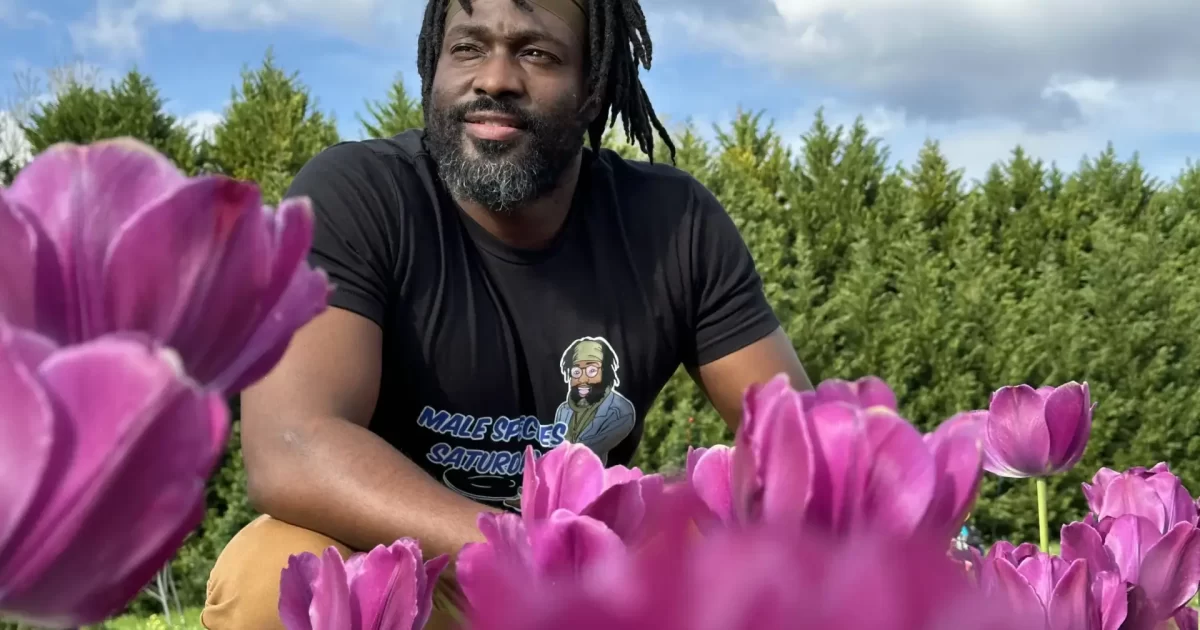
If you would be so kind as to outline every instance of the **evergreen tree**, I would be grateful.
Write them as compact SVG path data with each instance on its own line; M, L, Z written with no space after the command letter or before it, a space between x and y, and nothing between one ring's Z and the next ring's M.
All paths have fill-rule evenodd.
M213 130L213 142L204 148L209 168L238 179L257 182L267 203L277 203L300 168L318 152L340 141L334 119L318 110L316 101L295 73L289 75L276 65L272 51L268 50L260 67L255 70L244 69L240 86L234 88L231 103L225 110L222 122Z
M397 76L392 85L385 100L381 101L367 101L365 105L369 119L359 114L357 117L366 135L372 138L388 138L407 130L424 126L423 112L419 98L410 98L401 76Z
M129 136L144 142L165 155L182 169L190 173L195 171L195 150L188 130L177 118L164 110L164 102L152 80L133 69L120 80L105 88L68 79L60 88L53 100L35 109L23 127L27 139L35 154L60 141L85 144L104 139Z

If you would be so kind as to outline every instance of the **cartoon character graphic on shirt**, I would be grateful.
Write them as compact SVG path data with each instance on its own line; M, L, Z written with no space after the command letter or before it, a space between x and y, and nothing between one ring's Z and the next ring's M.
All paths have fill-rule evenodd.
M566 399L557 409L554 424L566 424L565 441L586 444L606 462L608 452L628 436L635 426L636 416L634 405L617 390L620 383L618 375L619 360L608 341L601 337L583 337L570 344L562 355L560 367L564 380L568 387Z

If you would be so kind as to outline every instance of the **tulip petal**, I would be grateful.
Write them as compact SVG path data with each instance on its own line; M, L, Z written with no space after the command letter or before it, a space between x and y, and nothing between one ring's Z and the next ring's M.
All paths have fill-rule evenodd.
M38 495L53 490L37 482L45 477L53 455L56 418L51 402L35 378L33 370L37 364L27 364L13 346L14 332L0 320L0 400L4 401L0 413L0 477L0 531L0 567L4 566L6 557L12 553L10 545L17 545L22 537L16 535L24 524L37 515L27 516L29 507L33 504Z
M82 229L89 233L111 234L140 208L161 196L162 192L183 184L186 178L170 160L145 144L130 138L117 138L84 145L61 143L48 147L18 173L8 192L10 199L36 211L40 222L54 241L62 246L71 246L75 231Z
M1126 619L1128 612L1128 600L1126 584L1115 571L1104 571L1097 574L1092 583L1092 590L1093 600L1098 603L1100 622L1096 627L1100 630L1120 630Z
M706 449L700 449L695 457L689 452L688 478L697 495L721 522L729 523L733 521L734 515L732 480L732 465L733 449L723 444Z
M867 376L854 383L858 393L859 403L863 408L882 407L898 412L898 402L895 394L885 381L875 376Z
M477 519L478 528L487 542L465 544L455 560L455 577L462 592L468 602L474 602L498 585L514 581L519 583L531 579L532 564L531 553L526 527L522 517L511 513L501 514L482 512Z
M450 562L450 555L442 554L429 560L424 563L424 575L419 596L417 614L412 624L412 628L423 628L427 623L432 611L434 593L441 575Z
M531 525L529 533L534 567L543 575L550 576L573 575L587 571L589 567L605 559L624 552L626 547L619 537L598 520L560 509L551 514L549 518L537 522Z
M1039 553L1023 560L1016 566L1017 570L1028 582L1033 589L1039 600L1044 607L1048 607L1051 601L1055 584L1052 563L1052 557L1047 554Z
M961 525L974 503L982 477L982 460L981 441L987 415L982 411L960 413L944 422L932 433L926 436L925 440L933 456L938 478L933 499L926 514L923 526L935 530L946 529L948 534Z
M1184 522L1197 524L1198 515L1196 505L1190 494L1179 478L1166 470L1149 475L1146 479L1147 484L1154 489L1165 509L1166 518L1163 531L1177 523Z
M1124 515L1112 521L1111 528L1104 538L1105 546L1111 554L1122 578L1126 581L1135 584L1140 583L1139 576L1142 559L1151 546L1164 536L1153 522L1147 519L1133 515Z
M643 533L642 524L648 508L647 503L662 493L663 478L655 475L615 485L605 490L590 504L579 513L598 520L624 541L630 543Z
M1050 433L1050 461L1056 470L1066 470L1076 465L1083 456L1091 431L1092 414L1089 388L1086 383L1082 384L1071 382L1054 389L1045 400L1044 411L1045 421Z
M522 494L522 514L527 522L546 518L554 511L561 508L578 514L597 498L604 489L604 463L587 445L564 442L534 461L531 452L526 451L525 488L532 488L530 495ZM529 505L525 505L525 499L530 499Z
M744 395L744 423L738 433L731 463L731 475L736 514L741 521L752 521L761 518L797 518L803 515L810 500L812 472L815 450L799 395L789 387L786 376L780 375L763 385L749 387Z
M870 524L885 526L905 535L912 534L923 521L933 499L938 481L934 458L930 452L921 433L908 422L886 407L876 406L863 411L867 442L869 446L868 465L861 505Z
M237 300L230 294L235 283L244 281L245 267L260 268L267 273L265 284L253 283L242 290L254 295L255 310L239 314L236 309L230 309L222 326L216 329L201 313L197 324L209 331L196 334L207 339L242 339L235 361L231 362L211 345L199 361L198 372L217 372L212 381L226 391L237 391L264 376L281 357L294 332L324 309L331 288L323 271L310 269L305 261L312 239L313 217L307 198L285 200L271 217L266 209L256 209L247 216L229 240L230 251L244 251L247 255L241 259L231 253L223 258L210 289L215 291L219 287L221 298L232 304Z
M987 425L984 439L985 469L1000 476L1013 477L1037 476L1049 472L1050 434L1044 417L1043 398L1032 388L1026 385L1000 388L993 396L990 404Z
M15 573L0 579L19 585L23 608L35 614L53 615L69 609L79 623L94 623L118 611L166 562L204 515L204 487L226 435L229 411L218 394L204 392L180 380L172 360L147 345L126 339L102 338L94 342L61 350L43 363L39 372L63 417L70 419L70 429L57 437L67 448L66 472L53 481L56 492L39 510L40 518L28 537L39 542L14 558ZM93 575L112 576L97 588Z
M378 545L366 554L357 554L346 565L348 581L350 615L353 628L409 629L418 615L420 581L424 574L420 549L413 541L401 539L388 546Z
M1087 524L1079 522L1075 522L1066 525L1061 528L1060 538L1061 542L1061 557L1068 562L1083 559L1094 575L1102 572L1116 572L1118 568L1110 552L1105 546L1101 535L1096 529Z
M1044 617L1044 605L1027 579L1010 563L1006 560L1000 559L995 562L993 568L994 586L1007 600L1018 614L1032 616L1036 615Z
M1103 510L1097 514L1098 519L1113 518L1129 514L1145 518L1153 522L1160 532L1165 532L1167 528L1167 518L1166 507L1161 500L1158 492L1145 478L1131 475L1120 475L1109 483L1105 492Z
M288 565L281 571L279 612L283 626L289 630L313 630L310 618L310 608L313 598L312 586L316 579L321 565L321 559L312 552L291 555L288 560Z
M1095 514L1100 514L1103 508L1103 499L1108 487L1109 483L1121 474L1107 467L1100 468L1094 476L1091 484L1086 483L1082 484L1083 492L1088 502L1090 511Z
M853 515L858 511L865 496L868 460L868 442L865 438L867 428L862 415L857 408L841 403L820 404L804 417L809 432L814 438L811 495L807 516L810 522L824 526L835 532L843 531L852 524ZM768 496L775 487L785 484L782 467L777 467L775 476L766 483ZM790 496L782 496L776 503L781 507Z
M66 290L65 277L54 245L37 223L36 219L24 208L7 201L5 191L0 190L0 233L5 239L0 251L0 311L11 325L40 330L58 340L67 340L77 324L78 318L75 295Z
M1092 626L1093 601L1089 580L1087 563L1081 559L1072 562L1054 586L1047 608L1047 613L1050 630L1089 630Z
M1155 610L1163 612L1172 611L1187 604L1197 593L1200 588L1200 530L1190 523L1179 523L1146 550L1141 562L1138 584L1143 588Z
M841 379L827 379L818 383L815 392L815 399L812 406L830 403L843 403L857 407L861 407L857 389L852 382Z
M252 257L256 252L252 246L231 250L226 246L235 228L254 207L246 205L259 199L253 187L224 177L203 177L191 181L166 193L163 197L133 216L112 238L104 262L100 299L104 300L108 330L138 330L160 339L171 339L190 309L204 312L210 321L223 319L219 314L231 310L241 317L242 309L256 306L256 291L250 290L266 284L269 269L262 265L240 264L238 281L224 288L230 303L213 305L205 291L215 270L231 258ZM173 345L183 356L193 375L205 383L212 375L199 368L196 359L201 350L220 337L201 334L189 329L187 337L173 340ZM242 339L227 340L237 351Z
M1200 613L1197 609L1186 606L1181 608L1174 614L1173 619L1178 630L1198 630L1200 627Z
M313 630L345 630L353 627L350 607L348 578L343 558L336 547L331 546L326 549L320 558L320 568L312 586L313 597L309 610L309 618Z

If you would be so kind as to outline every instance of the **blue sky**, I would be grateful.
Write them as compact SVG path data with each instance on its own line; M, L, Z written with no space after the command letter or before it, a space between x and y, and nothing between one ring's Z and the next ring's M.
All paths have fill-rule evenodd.
M1169 179L1200 149L1200 41L1190 31L1200 20L1200 4L1192 0L1154 0L1141 4L1099 0L831 0L642 0L656 42L654 67L643 79L659 112L674 122L690 118L704 129L729 120L738 109L765 110L789 142L797 143L819 106L836 122L849 123L859 114L890 145L894 158L910 163L926 137L938 139L954 164L975 177L1019 143L1037 155L1072 169L1083 154L1096 154L1111 140L1124 157L1136 150L1153 173ZM243 66L257 64L270 46L284 68L298 71L325 109L334 113L346 137L356 137L364 99L382 97L398 72L416 89L415 42L423 0L0 0L0 104L12 102L22 91L11 75L76 61L112 78L135 65L155 79L173 112L201 125L215 123Z

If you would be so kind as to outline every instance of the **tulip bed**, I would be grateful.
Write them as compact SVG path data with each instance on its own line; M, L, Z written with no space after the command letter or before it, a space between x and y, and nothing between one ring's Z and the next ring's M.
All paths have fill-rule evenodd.
M678 630L871 628L877 630L1197 630L1197 611L1188 605L1200 588L1198 501L1164 463L1122 471L1102 469L1082 489L1091 511L1084 520L1061 526L1056 554L1046 513L1046 478L1076 466L1088 443L1093 405L1087 384L1004 387L993 394L989 409L961 412L925 435L900 415L893 390L877 378L822 381L815 391L796 392L783 376L747 391L735 445L689 450L685 473L672 477L605 465L586 447L565 443L543 454L527 448L520 514L482 514L478 524L487 542L466 545L453 565L465 627L471 630ZM286 200L276 211L262 206L255 186L217 177L186 178L161 156L132 140L55 146L38 156L0 197L0 617L46 627L78 627L114 616L166 562L204 514L204 486L229 433L226 399L273 368L294 331L323 310L330 286L303 261L313 232L306 199ZM417 540L402 539L343 560L336 550L293 556L281 574L280 616L289 630L417 629L431 616L434 585L450 565L449 557L424 558ZM985 554L949 544L970 512L983 474L1030 478L1040 506L1041 544L997 543Z

